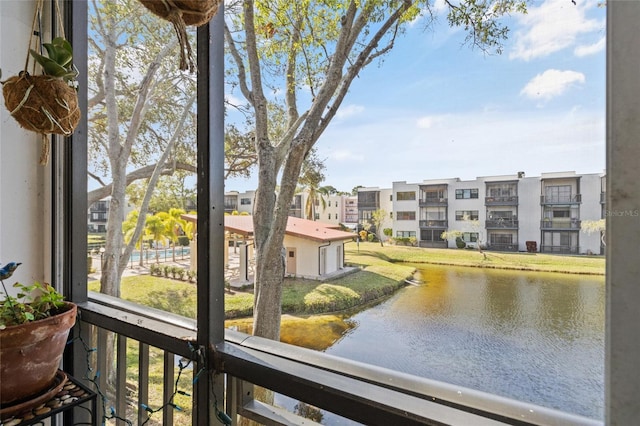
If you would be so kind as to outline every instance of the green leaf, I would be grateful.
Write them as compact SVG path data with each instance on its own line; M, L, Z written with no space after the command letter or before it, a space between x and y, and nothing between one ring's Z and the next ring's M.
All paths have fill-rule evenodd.
M51 44L59 48L63 49L71 55L72 55L72 49L71 45L67 40L62 37L57 37L53 39Z
M42 67L45 74L57 77L63 77L70 72L65 68L53 60L42 55L41 55L32 49L29 50L31 54Z

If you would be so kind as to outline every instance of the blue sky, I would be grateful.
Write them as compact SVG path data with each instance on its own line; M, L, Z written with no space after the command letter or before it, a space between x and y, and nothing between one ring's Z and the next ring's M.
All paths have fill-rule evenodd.
M357 185L387 188L395 181L420 182L426 179L458 177L462 179L525 172L528 177L554 171L575 171L579 173L600 173L605 167L605 10L594 0L546 0L530 2L528 15L512 17L509 22L511 32L502 55L489 55L462 45L465 35L462 30L449 28L443 15L433 31L424 32L420 22L414 23L381 65L371 64L353 84L337 115L316 145L320 158L326 159L325 184L347 192ZM228 179L225 190L249 190L257 187L257 179Z

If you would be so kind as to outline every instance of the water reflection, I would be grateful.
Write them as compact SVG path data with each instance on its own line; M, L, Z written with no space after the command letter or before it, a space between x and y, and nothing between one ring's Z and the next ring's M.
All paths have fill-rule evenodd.
M326 352L434 379L469 387L599 419L603 418L604 336L604 279L599 277L431 266L420 266L424 284L419 287L408 287L384 303L355 315L351 318L358 326L326 351ZM382 353L381 347L394 349Z
M423 286L408 286L383 303L352 315L328 315L309 317L283 316L282 341L424 377L451 383L598 419L604 417L604 321L605 289L603 277L585 276L425 265L416 265L420 270ZM337 425L354 424L325 412L325 424ZM227 324L250 333L251 320L235 320ZM296 401L279 395L279 403L292 409Z

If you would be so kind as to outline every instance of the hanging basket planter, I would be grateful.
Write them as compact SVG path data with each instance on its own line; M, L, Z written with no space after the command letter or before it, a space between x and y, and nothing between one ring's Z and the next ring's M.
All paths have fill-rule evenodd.
M42 149L39 163L44 166L48 163L50 144L48 135L55 134L69 137L78 125L81 115L78 106L77 83L76 78L78 73L72 62L73 50L70 43L65 39L62 16L57 0L54 3L62 35L52 39L50 43L36 43L37 50L31 49L35 36L40 37L40 20L42 15L44 0L36 0L32 28L24 70L2 82L5 106L21 127L42 135ZM33 70L30 75L28 71L30 59L33 63ZM37 75L35 70L38 63L43 73Z
M31 76L26 71L17 76L11 77L3 83L3 94L6 108L22 128L42 134L57 134L67 136L71 135L78 124L80 119L77 91L60 78L45 75Z
M196 69L191 47L186 32L186 26L200 26L209 22L217 12L222 0L139 0L146 8L156 15L172 23L176 32L180 46L180 70L189 70L193 73Z

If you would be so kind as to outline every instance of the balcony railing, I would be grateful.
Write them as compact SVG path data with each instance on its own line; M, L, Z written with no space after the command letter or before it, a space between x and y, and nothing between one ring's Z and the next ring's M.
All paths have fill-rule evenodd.
M501 218L497 219L492 219L486 220L485 225L485 229L518 229L519 225L519 221L516 219L508 219Z
M448 224L448 220L420 220L418 225L422 228L447 228Z
M446 206L448 203L448 198L425 198L419 200L419 206L423 207L430 206Z
M577 204L581 203L581 194L577 194L570 196L549 196L541 195L540 200L540 204Z
M492 205L518 205L519 199L518 201L518 196L494 196L492 197L485 197L485 205L489 206Z
M238 204L236 203L225 203L224 205L225 211L234 211L238 209Z
M340 358L323 353L227 330L225 339L208 352L214 359L207 364L202 356L207 352L195 349L196 321L92 292L89 302L80 304L80 319L74 334L81 334L87 342L96 342L96 347L90 350L98 359L93 365L103 375L93 373L87 376L100 386L108 409L100 406L97 418L113 416L129 419L135 424L142 424L151 413L154 420L170 426L181 415L181 423L204 424L201 417L198 423L196 397L189 387L205 365L210 365L215 378L226 384L223 395L216 395L211 391L208 399L218 417L228 416L235 426L240 416L270 425L303 425L316 424L295 414L254 399L253 385L257 385L364 424L375 425L408 425L443 424L458 425L484 424L571 425L603 425L599 421L461 387ZM113 382L107 385L107 354L110 341L115 343ZM167 403L177 391L192 400L183 405L173 401L181 410ZM160 396L165 405L161 411L162 402L151 402L153 394ZM175 386L178 373L188 378ZM194 362L192 368L183 369L187 359ZM150 371L155 372L155 381L150 379ZM177 363L176 356L186 359ZM163 377L157 382L158 373Z
M579 254L579 246L561 245L542 245L540 248L540 252L543 253L569 254Z
M555 220L544 220L540 222L540 228L544 230L551 229L560 230L564 229L565 230L579 230L581 227L581 221L577 219L563 220L553 219Z

